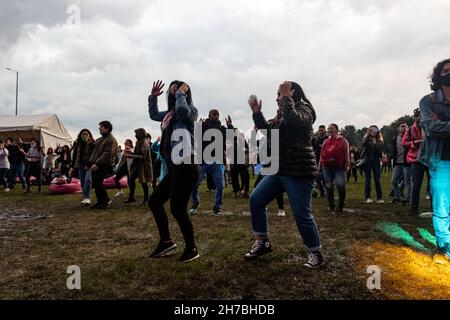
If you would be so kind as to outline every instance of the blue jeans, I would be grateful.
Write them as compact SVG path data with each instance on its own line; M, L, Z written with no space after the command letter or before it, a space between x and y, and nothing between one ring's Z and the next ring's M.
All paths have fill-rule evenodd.
M214 207L220 209L222 206L223 191L224 187L223 176L222 164L204 164L199 166L199 173L198 180L192 192L192 202L198 204L200 200L199 193L199 187L206 174L206 173L210 173L214 181L216 187L215 196L215 202Z
M435 232L437 245L440 248L446 248L446 246L450 245L450 161L442 161L439 157L430 158L430 167L429 167L431 179L430 184L432 197L433 213L433 224Z
M321 247L318 230L313 216L311 210L312 191L314 184L314 179L299 179L290 177L275 175L265 176L253 191L250 197L250 206L253 232L256 237L268 237L268 218L266 210L266 206L278 195L284 192L287 192L291 207L296 221L297 227L305 245L311 251L319 251Z
M377 200L381 200L382 198L382 192L380 180L381 176L381 169L380 160L377 158L372 158L368 157L366 161L365 176L365 199L367 199L371 197L371 176L373 171L375 187L376 188Z
M345 188L346 180L346 173L343 168L339 168L323 167L322 172L323 170L323 177L325 182L325 186L327 191L327 195L328 203L330 208L335 208L334 199L334 186L335 184L338 191L339 197L339 208L343 208L345 203L346 192Z
M83 198L85 199L89 199L90 197L90 192L91 188L92 180L91 170L84 166L83 166L79 168L79 173L80 183L82 188Z
M401 177L403 178L403 182L405 187L406 187L406 193L405 198L409 203L411 200L411 191L412 187L411 178L411 168L410 166L402 165L396 165L393 170L392 179L392 188L394 192L394 199L400 199L400 195L401 191L400 184Z
M11 188L14 188L16 184L16 177L19 177L21 183L24 190L27 187L26 182L24 176L25 168L25 164L22 162L19 163L11 163L10 165L9 178L9 183Z

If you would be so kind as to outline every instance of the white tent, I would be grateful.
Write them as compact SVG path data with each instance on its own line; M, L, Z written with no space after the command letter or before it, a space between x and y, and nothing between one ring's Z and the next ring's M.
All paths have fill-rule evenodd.
M44 150L49 147L55 148L58 145L71 145L73 140L69 133L56 115L52 115L29 115L7 116L0 116L0 139L4 140L8 137L20 137L25 143L30 141L31 137L37 139Z

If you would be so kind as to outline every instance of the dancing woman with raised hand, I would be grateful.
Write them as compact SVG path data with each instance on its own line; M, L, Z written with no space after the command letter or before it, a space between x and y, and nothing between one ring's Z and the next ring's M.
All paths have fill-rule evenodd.
M287 192L290 203L299 232L308 251L307 262L303 265L312 268L318 268L324 264L318 230L311 209L312 192L315 178L318 174L316 161L313 149L311 145L313 130L312 126L316 118L315 112L312 105L306 97L300 85L294 82L286 81L279 86L277 94L278 111L276 117L268 122L264 117L261 111L262 103L254 98L248 101L253 112L253 118L255 125L258 129L279 130L279 168L277 174L265 176L252 193L250 199L250 204L253 232L256 240L249 252L245 255L245 259L252 259L272 251L271 245L269 241L268 224L266 206L278 195L283 192ZM268 140L273 135L269 134Z
M161 122L162 137L161 135L160 153L168 168L167 173L151 195L149 201L149 206L154 216L160 235L160 242L150 257L156 258L169 255L176 249L176 245L172 240L170 235L167 215L163 206L170 198L170 209L179 225L185 241L185 250L180 259L185 262L194 260L199 257L195 242L193 227L187 209L191 194L198 178L198 165L194 164L193 158L194 144L194 124L198 116L198 110L193 106L191 91L187 83L180 81L173 81L170 85L167 94L168 111L159 111L158 104L158 97L163 93L162 89L164 85L161 81L157 81L153 86L151 93L148 99L150 119ZM190 151L182 155L180 161L173 161L172 150L181 141L172 141L172 134L176 130L180 130L183 134L182 139L190 139Z

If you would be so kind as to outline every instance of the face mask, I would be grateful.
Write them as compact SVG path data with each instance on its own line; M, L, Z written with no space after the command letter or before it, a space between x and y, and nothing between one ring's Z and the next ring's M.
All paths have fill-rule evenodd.
M450 87L450 73L440 77L440 83L445 86Z
M378 129L374 128L372 128L371 130L370 128L370 133L375 136L376 135L378 134Z

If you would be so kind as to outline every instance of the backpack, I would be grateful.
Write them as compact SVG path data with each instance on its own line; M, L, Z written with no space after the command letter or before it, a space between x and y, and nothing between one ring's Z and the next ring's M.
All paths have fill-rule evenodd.
M328 139L322 147L322 159L324 167L343 168L345 163L344 154L344 140L341 138L334 139Z

